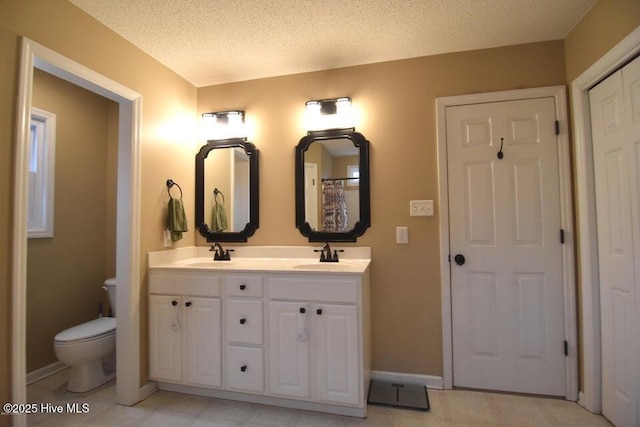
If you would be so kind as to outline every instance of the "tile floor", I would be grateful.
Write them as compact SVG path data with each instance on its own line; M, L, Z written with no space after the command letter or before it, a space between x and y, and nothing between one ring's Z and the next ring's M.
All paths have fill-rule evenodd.
M119 427L134 426L172 427L185 426L265 426L269 427L308 426L421 426L504 426L508 427L547 426L569 427L612 426L603 417L591 414L576 403L558 399L543 398L462 390L428 390L431 412L426 412L369 405L368 419L361 419L245 403L159 391L131 408L115 404L115 380L93 391L82 394L69 393L66 389L67 370L28 386L28 402L50 403L54 405L64 405L71 403L88 404L89 412L81 414L35 414L28 417L28 426L115 426Z

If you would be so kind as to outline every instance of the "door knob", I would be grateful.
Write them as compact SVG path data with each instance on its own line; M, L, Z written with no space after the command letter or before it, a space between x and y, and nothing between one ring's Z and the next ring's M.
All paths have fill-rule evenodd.
M454 258L454 262L455 260L456 264L461 266L461 265L465 264L466 261L464 256L462 254L457 254Z

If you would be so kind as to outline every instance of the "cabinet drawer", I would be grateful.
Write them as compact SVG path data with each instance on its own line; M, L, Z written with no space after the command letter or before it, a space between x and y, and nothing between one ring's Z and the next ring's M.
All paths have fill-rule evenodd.
M149 292L153 294L173 294L199 296L209 296L216 297L221 295L221 277L216 275L184 274L151 274L149 281Z
M227 346L226 368L227 388L231 390L258 392L264 392L264 369L263 350L260 348L255 348L232 346Z
M275 300L292 300L311 301L334 302L357 303L359 299L359 279L354 277L334 278L307 276L292 276L277 276L270 279L270 299Z
M228 296L249 297L263 297L263 280L262 276L254 275L229 275L226 279L226 292Z
M263 342L263 301L259 300L241 300L231 299L226 302L226 326L227 342L261 345Z

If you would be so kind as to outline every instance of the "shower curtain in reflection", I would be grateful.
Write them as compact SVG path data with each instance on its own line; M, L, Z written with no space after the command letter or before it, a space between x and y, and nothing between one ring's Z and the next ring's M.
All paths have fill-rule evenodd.
M323 182L322 198L323 216L323 231L341 232L346 231L348 220L346 202L343 182L340 180L328 180Z

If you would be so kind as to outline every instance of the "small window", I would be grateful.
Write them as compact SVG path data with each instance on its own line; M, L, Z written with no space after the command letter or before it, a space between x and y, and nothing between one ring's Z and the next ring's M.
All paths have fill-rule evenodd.
M29 142L28 202L27 234L29 238L53 238L54 216L54 179L55 155L56 115L36 108L31 108L31 116Z
M349 179L347 181L347 185L350 186L359 186L359 165L348 165L347 168L347 175Z

